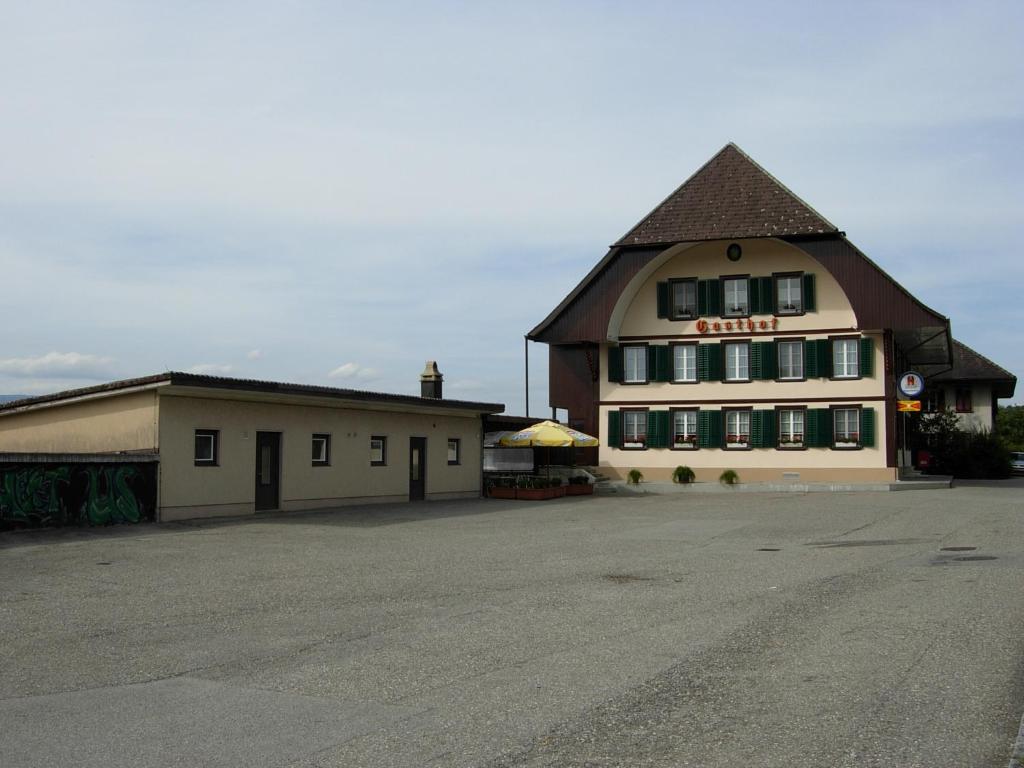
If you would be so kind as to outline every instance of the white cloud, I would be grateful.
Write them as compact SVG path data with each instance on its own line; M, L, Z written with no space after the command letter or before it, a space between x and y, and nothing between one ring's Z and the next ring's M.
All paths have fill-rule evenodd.
M263 358L264 354L263 350L259 349L254 349L246 354L247 359L252 360L258 360Z
M348 362L334 369L328 373L328 378L343 379L351 379L366 380L374 378L379 374L376 369L365 367L357 363L352 362Z
M186 370L189 373L204 375L229 375L234 369L232 365L224 364L205 363L192 366Z
M37 357L13 358L0 359L0 374L20 378L59 378L98 379L111 378L113 374L110 367L113 362L113 358L75 352L59 352L53 351Z

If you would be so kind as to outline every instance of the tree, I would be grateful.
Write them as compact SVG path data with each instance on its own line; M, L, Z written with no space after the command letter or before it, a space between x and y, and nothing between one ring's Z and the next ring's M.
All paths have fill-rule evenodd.
M996 431L1002 441L1011 451L1024 451L1024 406L1000 406L998 410L996 421Z

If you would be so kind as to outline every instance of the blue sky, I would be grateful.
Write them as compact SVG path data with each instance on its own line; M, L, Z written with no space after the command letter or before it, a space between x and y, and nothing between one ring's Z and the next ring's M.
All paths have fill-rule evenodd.
M425 359L438 359L449 397L505 402L510 413L523 413L523 335L549 312L622 234L728 141L735 141L923 301L952 318L954 335L1015 373L1024 374L1021 238L1024 65L1019 54L1024 8L1019 2L645 3L41 2L4 4L0 36L0 286L0 393L39 393L172 369L415 394ZM531 415L547 410L546 346L531 345Z

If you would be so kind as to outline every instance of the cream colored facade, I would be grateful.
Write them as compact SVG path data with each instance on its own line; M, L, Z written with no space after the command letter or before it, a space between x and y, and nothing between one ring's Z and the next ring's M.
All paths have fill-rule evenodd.
M703 447L696 449L648 448L641 450L611 447L604 440L598 455L601 467L611 476L622 477L632 468L641 469L646 480L667 481L676 465L692 467L699 481L714 481L724 469L734 469L743 481L833 481L862 482L896 480L897 469L886 466L887 431L884 341L881 329L862 329L842 287L827 270L804 252L778 239L737 240L742 247L742 258L737 264L726 260L723 242L676 245L639 272L621 294L610 321L609 344L601 345L601 371L609 371L609 349L617 345L761 341L812 340L840 336L868 337L873 341L872 375L852 379L810 378L804 381L752 380L748 382L700 381L696 383L651 382L646 384L619 383L600 377L600 423L604 431L609 411L636 408L659 410L694 408L711 411L748 408L752 409L856 407L874 410L875 435L872 445L851 449L817 447L800 449ZM743 320L705 316L702 321L658 318L657 283L677 278L713 279L732 275L769 276L775 273L805 273L814 275L817 309L800 315L757 314Z
M482 411L414 397L415 403L364 400L177 385L165 382L123 391L116 390L75 397L0 412L0 452L41 453L154 452L159 453L158 519L164 521L201 517L254 514L258 431L280 434L279 511L289 511L376 502L402 501L410 499L410 438L425 438L425 499L479 497L482 483ZM217 464L196 465L195 430L217 431ZM329 462L324 466L312 462L312 435L329 435ZM382 466L371 466L370 436L386 439L386 463ZM458 440L458 463L449 463L449 440Z

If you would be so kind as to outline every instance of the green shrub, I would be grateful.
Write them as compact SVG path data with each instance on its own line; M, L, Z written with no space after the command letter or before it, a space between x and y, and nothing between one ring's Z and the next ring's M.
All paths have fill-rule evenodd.
M637 469L631 469L627 475L627 483L630 484L637 485L643 480L643 475L641 471Z
M726 486L733 486L739 483L740 481L739 475L732 469L726 469L721 474L719 478L720 483Z
M689 466L676 466L672 476L673 482L680 484L689 484L695 481L695 473Z
M589 478L583 475L579 476L570 477L568 481L569 485L589 485Z
M920 431L932 456L928 471L932 474L950 475L961 479L1003 479L1011 476L1010 453L1005 444L990 432L985 430L964 431L960 429L956 414L949 410L921 420Z

